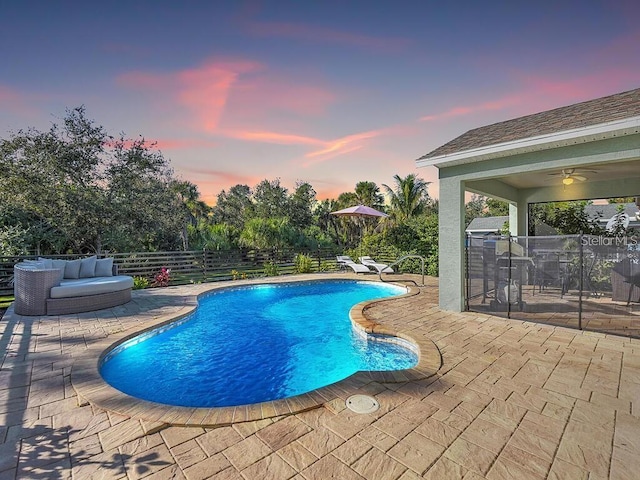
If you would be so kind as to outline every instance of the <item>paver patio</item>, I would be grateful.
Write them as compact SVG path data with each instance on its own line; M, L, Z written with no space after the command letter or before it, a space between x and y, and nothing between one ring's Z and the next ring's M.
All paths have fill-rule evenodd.
M447 313L437 309L438 281L430 277L418 295L378 302L365 309L365 317L419 340L434 342L442 356L442 366L436 375L425 379L396 383L344 381L334 387L335 397L322 406L302 413L211 428L174 426L106 411L79 398L71 382L73 363L106 338L131 333L151 322L187 311L190 296L215 286L211 284L136 291L130 304L97 312L56 317L22 317L8 310L0 323L0 480L19 478L74 479L104 478L109 479L320 479L503 479L635 479L640 469L640 340L470 313ZM356 414L345 408L344 399L355 392L375 395L382 408L371 414ZM327 278L355 278L351 275L326 274Z

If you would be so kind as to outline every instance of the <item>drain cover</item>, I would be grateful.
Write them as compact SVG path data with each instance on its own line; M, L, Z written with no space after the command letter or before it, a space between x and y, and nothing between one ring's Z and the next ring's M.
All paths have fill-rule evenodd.
M370 396L366 395L357 394L350 397L346 400L346 406L351 410L356 413L364 414L369 413L375 412L379 408L379 404L376 399Z

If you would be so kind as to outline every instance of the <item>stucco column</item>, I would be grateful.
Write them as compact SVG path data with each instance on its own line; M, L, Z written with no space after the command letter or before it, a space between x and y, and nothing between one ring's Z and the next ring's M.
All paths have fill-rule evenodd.
M464 214L464 184L458 178L440 178L439 183L439 303L440 309L458 312L463 310L464 306Z
M527 215L523 215L519 206L520 204L515 204L511 201L509 204L509 231L512 236L525 235L527 233L523 233L522 226L523 222L521 220L525 219Z

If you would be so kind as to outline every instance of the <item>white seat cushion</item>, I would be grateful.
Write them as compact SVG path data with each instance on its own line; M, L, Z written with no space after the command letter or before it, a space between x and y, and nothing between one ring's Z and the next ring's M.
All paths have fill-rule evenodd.
M64 279L59 286L51 288L50 298L62 298L86 296L112 292L124 290L133 287L133 277L121 275L119 276L86 278L74 279Z

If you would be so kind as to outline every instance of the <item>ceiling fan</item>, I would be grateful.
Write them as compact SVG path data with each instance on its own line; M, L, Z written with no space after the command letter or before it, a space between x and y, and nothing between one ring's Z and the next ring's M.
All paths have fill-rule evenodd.
M576 180L582 182L587 180L587 177L586 177L580 173L597 173L596 170L583 169L571 168L566 169L562 169L562 171L557 173L551 173L548 175L555 176L562 176L562 182L565 186L570 185Z

